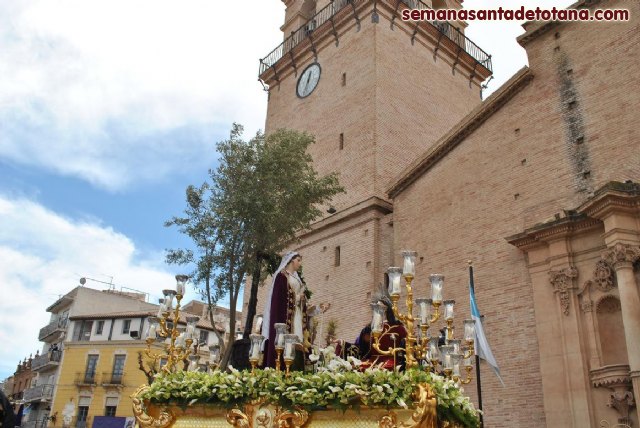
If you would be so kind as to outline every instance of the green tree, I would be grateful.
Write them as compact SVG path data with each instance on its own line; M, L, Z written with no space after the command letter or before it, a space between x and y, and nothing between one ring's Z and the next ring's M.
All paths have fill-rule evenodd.
M330 201L332 197L345 190L339 185L338 176L334 173L320 177L313 167L313 160L307 149L316 141L311 135L291 130L280 129L265 137L259 133L254 140L257 157L251 180L252 194L238 198L238 212L242 212L246 229L248 257L247 262L247 273L251 273L251 284L244 331L245 339L250 334L256 310L258 287L272 258L296 240L297 235L308 228L312 222L321 216L320 206Z
M210 207L210 187L207 182L198 187L189 184L186 190L186 198L187 206L182 217L174 217L164 223L165 227L177 226L180 232L187 236L192 240L195 250L189 249L166 249L166 260L167 264L190 265L194 267L189 275L191 281L200 292L208 306L209 320L212 326L223 351L226 343L215 326L213 315L213 309L217 301L225 295L224 291L213 284L215 277L215 261L214 256L220 237L217 231L216 219Z
M343 191L336 174L319 177L312 164L312 159L306 150L315 141L309 134L288 130L279 130L267 136L261 133L247 141L242 139L243 127L235 123L228 139L218 143L219 163L215 170L210 170L210 182L198 187L188 186L186 216L167 221L167 226L174 225L193 240L196 250L168 250L167 259L168 263L193 264L192 281L207 295L209 305L226 295L230 298L230 333L234 332L237 299L247 276L251 277L250 294L244 334L246 338L251 330L256 309L258 288L261 281L272 268L274 256L294 241L298 233L308 228L311 223L321 215L318 206L329 201L333 196ZM223 360L223 366L228 360L230 350L228 345Z

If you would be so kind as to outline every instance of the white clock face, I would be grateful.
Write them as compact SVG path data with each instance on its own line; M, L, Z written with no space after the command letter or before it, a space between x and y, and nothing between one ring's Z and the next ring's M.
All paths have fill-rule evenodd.
M309 96L316 87L319 81L321 70L320 66L317 62L307 67L303 72L300 77L298 81L297 88L297 93L298 97L303 98Z

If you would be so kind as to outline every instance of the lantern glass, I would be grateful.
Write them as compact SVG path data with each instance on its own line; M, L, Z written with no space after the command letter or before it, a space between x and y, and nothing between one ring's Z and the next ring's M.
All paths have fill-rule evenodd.
M429 338L429 351L430 357L432 361L440 361L441 356L440 353L439 346L438 348L439 337L435 336L437 337L433 337Z
M468 320L464 320L464 337L465 341L470 342L476 341L475 340L475 326L476 320L472 319L466 319Z
M454 310L455 300L446 300L442 303L444 303L444 319L447 321L453 320L454 316Z
M295 357L295 346L299 340L297 334L285 334L284 337L285 344L284 349L283 357L285 361L293 361Z
M276 349L283 349L285 345L285 342L284 337L287 333L287 327L286 323L275 323L274 325L276 337L275 335L275 341L274 345Z
M378 302L371 305L373 312L371 327L371 331L374 333L381 333L383 330L383 325L386 308L386 306Z
M264 339L264 336L257 334L250 334L250 341L251 345L250 350L250 358L249 356L250 361L256 361L260 360L261 346Z
M164 302L165 307L165 311L171 311L172 309L173 303L173 299L176 294L176 290L166 289L162 291L165 297Z
M196 336L195 331L197 323L200 319L199 317L195 316L189 316L186 318L187 324L185 335L185 338L195 340Z
M460 368L462 360L462 355L457 353L453 353L451 356L452 362L452 372L453 376L461 377L460 376Z
M431 318L432 306L432 299L420 298L416 299L416 303L419 307L420 311L420 324L424 326L428 326L430 322Z
M461 346L461 340L457 339L450 339L447 343L453 347L453 349L452 353L456 354L460 353L460 348L461 350L460 344Z
M469 356L469 357L463 359L463 366L467 367L471 367L473 364L473 356Z
M160 304L157 315L158 319L163 318L164 313L167 312L166 307L164 301L164 299L160 299L163 301Z
M453 363L452 356L453 346L449 345L444 345L440 347L440 351L444 369L452 369L453 367Z
M415 263L417 252L413 251L403 251L402 254L404 262L403 267L403 276L413 278L415 275Z
M389 279L389 286L388 290L390 295L395 296L399 296L401 292L401 285L402 269L398 267L388 267L387 272Z
M188 276L184 275L177 275L175 276L176 282L176 293L181 296L184 296L186 289L186 283L188 279Z
M153 317L148 318L149 324L147 329L146 338L149 339L153 339L153 340L157 339L158 319Z
M438 274L430 274L430 281L432 293L432 299L434 303L442 303L442 293L444 281L444 275Z
M185 334L184 332L179 334L175 341L175 346L179 348L184 348L185 346Z
M200 371L199 370L198 362L200 357L196 355L193 355L189 357L189 363L187 371L194 372Z

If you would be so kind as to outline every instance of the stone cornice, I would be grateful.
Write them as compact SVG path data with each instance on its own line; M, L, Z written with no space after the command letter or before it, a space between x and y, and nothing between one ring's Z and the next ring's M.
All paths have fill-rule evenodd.
M612 212L624 212L632 214L640 214L640 184L631 182L609 182L594 193L592 197L578 208L577 211L582 212L591 217L602 219Z
M525 66L508 81L497 91L464 118L437 142L422 156L402 172L387 191L389 197L393 199L411 184L435 165L446 155L490 118L496 112L502 107L533 79L533 73Z
M556 219L536 225L520 233L507 237L507 242L521 249L526 249L534 247L553 239L564 236L572 235L593 228L600 227L602 219L611 212L625 212L635 214L640 214L640 184L631 182L609 182L593 193L590 199L575 210L564 211L564 217L556 213Z
M590 371L590 379L594 387L610 387L622 385L630 385L631 381L629 369L629 365L609 365L611 366L606 366L596 369Z
M596 219L590 218L584 214L580 214L573 212L568 212L567 216L534 226L521 233L507 237L507 242L521 249L527 249L535 247L556 239L577 234L589 230L597 228L601 226L601 222Z
M338 212L311 225L309 229L298 234L299 239L314 234L333 226L342 224L346 221L365 214L366 212L375 211L382 215L386 215L393 212L393 205L389 202L377 197L372 197L370 198Z
M563 24L563 22L555 21L528 21L523 24L523 28L527 31L517 38L517 42L523 47L540 36L557 27ZM579 9L591 7L601 2L601 0L581 0L566 8L569 9Z

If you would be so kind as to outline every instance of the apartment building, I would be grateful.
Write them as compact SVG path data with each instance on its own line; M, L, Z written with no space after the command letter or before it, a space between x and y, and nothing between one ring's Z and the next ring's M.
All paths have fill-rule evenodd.
M29 428L43 428L49 426L72 426L82 428L88 426L124 426L128 417L132 417L130 395L139 386L147 382L147 377L139 367L138 355L145 352L144 333L148 326L150 317L157 315L159 306L148 302L146 294L107 290L98 290L80 285L61 297L46 309L51 315L49 323L39 331L39 340L43 342L42 350L31 361L25 360L21 365L20 376L13 376L13 390L17 385L23 388L20 398L24 397L25 413L22 426ZM203 317L196 330L202 344L202 351L208 351L207 345L215 344L216 336L210 323ZM27 367L33 374L28 385L24 379ZM184 306L200 309L203 305L200 301ZM186 323L185 313L195 311L184 311L179 324ZM218 330L223 331L222 322ZM156 345L159 352L161 343Z

